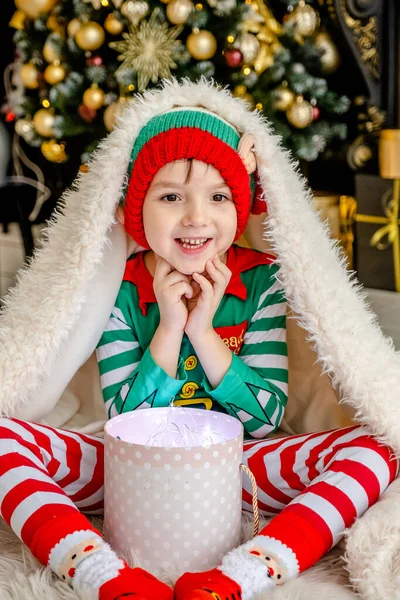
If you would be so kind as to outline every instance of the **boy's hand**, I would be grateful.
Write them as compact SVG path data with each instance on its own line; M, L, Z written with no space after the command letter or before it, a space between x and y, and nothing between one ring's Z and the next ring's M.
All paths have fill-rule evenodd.
M175 270L168 262L157 256L153 285L160 312L160 325L167 331L184 331L188 316L188 311L186 303L186 298L192 298L193 290L187 276Z
M205 267L208 278L195 272L193 275L193 285L198 284L200 291L196 304L190 311L190 301L189 304L189 316L186 323L185 332L190 339L198 338L213 330L213 319L230 279L232 274L228 267L224 264L216 254L213 258L208 260Z

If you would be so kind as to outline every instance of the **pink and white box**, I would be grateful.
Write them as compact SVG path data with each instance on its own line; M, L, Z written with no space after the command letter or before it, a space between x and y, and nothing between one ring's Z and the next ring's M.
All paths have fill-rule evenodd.
M243 447L243 427L239 420L222 413L190 408L169 407L138 410L112 418L105 426L105 485L104 536L115 551L124 555L135 554L141 566L156 575L165 570L178 576L183 572L207 570L219 565L222 557L241 542L242 486L241 464Z

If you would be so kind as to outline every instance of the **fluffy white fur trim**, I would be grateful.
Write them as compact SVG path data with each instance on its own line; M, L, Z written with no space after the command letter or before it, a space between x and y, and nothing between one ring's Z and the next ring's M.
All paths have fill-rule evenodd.
M234 126L239 132L251 134L254 138L260 177L269 210L265 233L277 253L281 278L288 299L315 347L324 371L328 372L346 400L355 409L358 421L369 426L375 435L400 453L400 404L396 391L400 386L400 358L395 352L391 341L384 337L358 285L344 267L344 260L312 206L310 193L288 152L282 149L279 137L273 134L269 125L257 111L250 112L240 99L203 79L200 83L167 81L161 90L149 91L125 110L113 132L105 139L91 160L88 173L79 175L75 185L64 196L63 205L47 231L47 241L7 298L0 325L0 408L3 413L37 420L52 410L60 394L79 367L92 352L107 320L121 280L126 256L126 242L115 226L114 215L124 184L132 145L140 130L152 117L176 107L199 106L215 112Z
M254 548L261 548L265 551L266 555L271 554L282 566L282 570L285 574L282 578L282 583L295 577L299 571L299 566L295 555L291 549L278 540L265 536L256 536L256 537L230 552L223 558L221 568L223 573L238 583L242 587L242 600L253 600L274 587L274 583L272 579L268 577L268 568L266 563L249 553Z
M399 515L400 507L400 481L398 477L388 488L386 492L375 505L371 507L361 519L356 521L347 535L345 560L351 581L364 600L398 600L400 596L400 523Z

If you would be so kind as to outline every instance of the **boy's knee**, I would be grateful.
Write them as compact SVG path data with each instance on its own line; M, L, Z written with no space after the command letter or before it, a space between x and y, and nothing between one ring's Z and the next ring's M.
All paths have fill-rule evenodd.
M0 419L0 439L12 438L14 439L17 431L16 426L18 429L18 424L16 425L15 419L2 416Z
M3 416L1 417L0 418L0 437L1 435L1 429L6 429L10 428L10 424L12 421L12 419Z
M389 468L389 482L394 479L398 471L398 467L399 461L395 456L392 449L381 442L370 434L369 430L365 430L366 435L357 440L353 440L351 444L343 446L336 454L333 461L352 461L366 467L376 474L383 474Z

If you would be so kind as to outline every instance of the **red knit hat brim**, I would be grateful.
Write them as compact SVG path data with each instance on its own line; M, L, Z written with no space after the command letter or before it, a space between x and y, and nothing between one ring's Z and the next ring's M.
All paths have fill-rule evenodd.
M231 191L237 214L237 228L235 240L239 238L244 230L250 213L251 199L250 179L243 162L238 154L232 147L207 131L191 127L183 127L175 129L170 129L152 138L143 146L135 160L126 193L124 205L124 213L125 231L141 246L150 249L144 232L142 210L145 197L152 181L157 172L165 165L178 160L195 159L211 165L218 170Z

